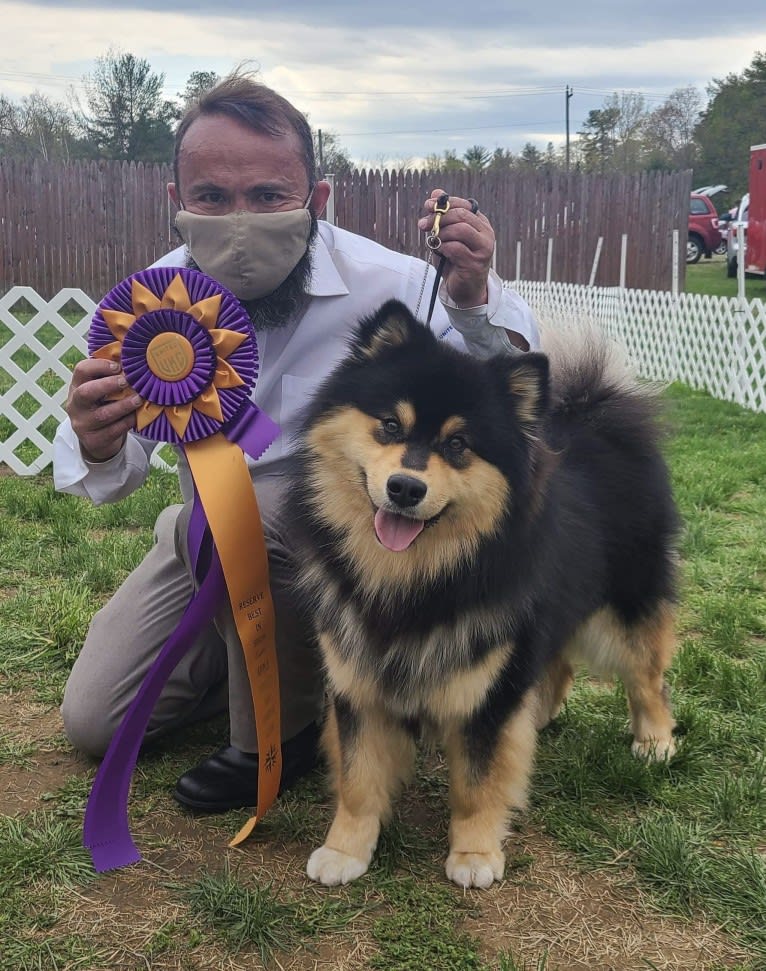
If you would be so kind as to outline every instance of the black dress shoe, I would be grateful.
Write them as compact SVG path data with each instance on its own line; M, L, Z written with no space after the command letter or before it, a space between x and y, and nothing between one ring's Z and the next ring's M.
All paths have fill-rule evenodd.
M172 796L184 807L204 813L213 813L256 806L258 794L258 774L259 758L257 754L246 753L232 746L226 746L179 778ZM315 766L318 758L319 728L315 722L282 744L283 765L279 793L286 791Z

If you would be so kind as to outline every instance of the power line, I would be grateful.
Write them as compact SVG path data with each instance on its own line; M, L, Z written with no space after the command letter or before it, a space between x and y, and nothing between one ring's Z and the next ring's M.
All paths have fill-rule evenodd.
M83 79L79 76L75 76L52 74L35 73L27 72L16 72L0 71L0 78L12 80L17 80L36 79L49 81L53 80L58 81L79 81Z
M338 138L365 137L370 136L407 134L409 135L454 133L515 128L535 128L560 125L560 118L552 121L544 121L508 123L498 125L452 128L425 129L423 128L403 130L369 131L351 133L335 132Z
M556 93L559 88L552 86L525 90L514 89L510 91L490 92L467 94L464 89L445 89L441 90L431 89L426 90L422 88L411 91L318 91L314 89L310 91L303 91L297 89L301 95L310 95L316 97L341 97L367 99L371 98L389 98L395 100L401 97L425 96L444 96L462 99L491 99L515 97L538 96Z
M416 96L450 97L462 100L490 100L520 97L536 97L560 93L560 85L530 85L528 86L516 86L511 89L470 93L466 93L465 89L432 89L425 92L423 88L395 92L385 91L334 90L320 91L313 89L294 89L303 95L310 95L316 98L330 97L334 98L394 100ZM82 76L77 76L38 72L0 71L0 79L15 80L35 80L53 82L82 82ZM611 94L634 93L652 100L665 100L671 93L655 93L633 88L616 88L602 89L578 86L578 93L610 96ZM165 87L178 87L174 83Z

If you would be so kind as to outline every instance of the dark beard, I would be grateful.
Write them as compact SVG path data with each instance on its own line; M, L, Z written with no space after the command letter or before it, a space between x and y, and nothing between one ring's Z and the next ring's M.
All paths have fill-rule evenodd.
M271 293L261 298L240 301L247 312L257 332L281 328L298 319L305 309L309 299L308 290L312 273L312 244L318 232L318 221L312 213L311 227L307 249L295 267L283 282ZM189 254L187 261L187 267L203 272Z

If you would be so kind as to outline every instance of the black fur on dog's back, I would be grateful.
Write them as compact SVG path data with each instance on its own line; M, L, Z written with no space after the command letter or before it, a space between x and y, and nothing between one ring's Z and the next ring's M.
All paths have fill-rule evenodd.
M548 508L554 508L560 520L570 502L576 502L585 513L586 525L603 553L604 571L599 583L603 597L627 624L637 620L660 601L675 599L675 557L672 553L679 525L673 498L668 470L660 450L662 431L659 403L653 388L632 383L623 372L615 371L608 344L586 337L582 350L567 353L554 370L545 439L549 449L560 457L558 473L549 479Z

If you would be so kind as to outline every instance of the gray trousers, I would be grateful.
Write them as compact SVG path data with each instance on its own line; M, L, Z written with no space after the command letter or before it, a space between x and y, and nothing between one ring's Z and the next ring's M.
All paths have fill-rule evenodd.
M167 507L156 520L153 548L94 618L67 683L61 710L65 731L74 747L90 755L102 756L149 668L180 619L194 589L188 558L186 531L192 503ZM187 724L229 711L231 744L246 752L257 752L254 712L244 659L229 605L224 604L207 630L203 630L170 677L156 705L145 738L150 741ZM298 613L292 592L294 570L288 532L279 522L280 496L284 481L280 476L257 481L256 490L269 557L270 583L275 610L277 651L280 682L282 739L289 739L321 715L324 697L320 659L307 622Z

